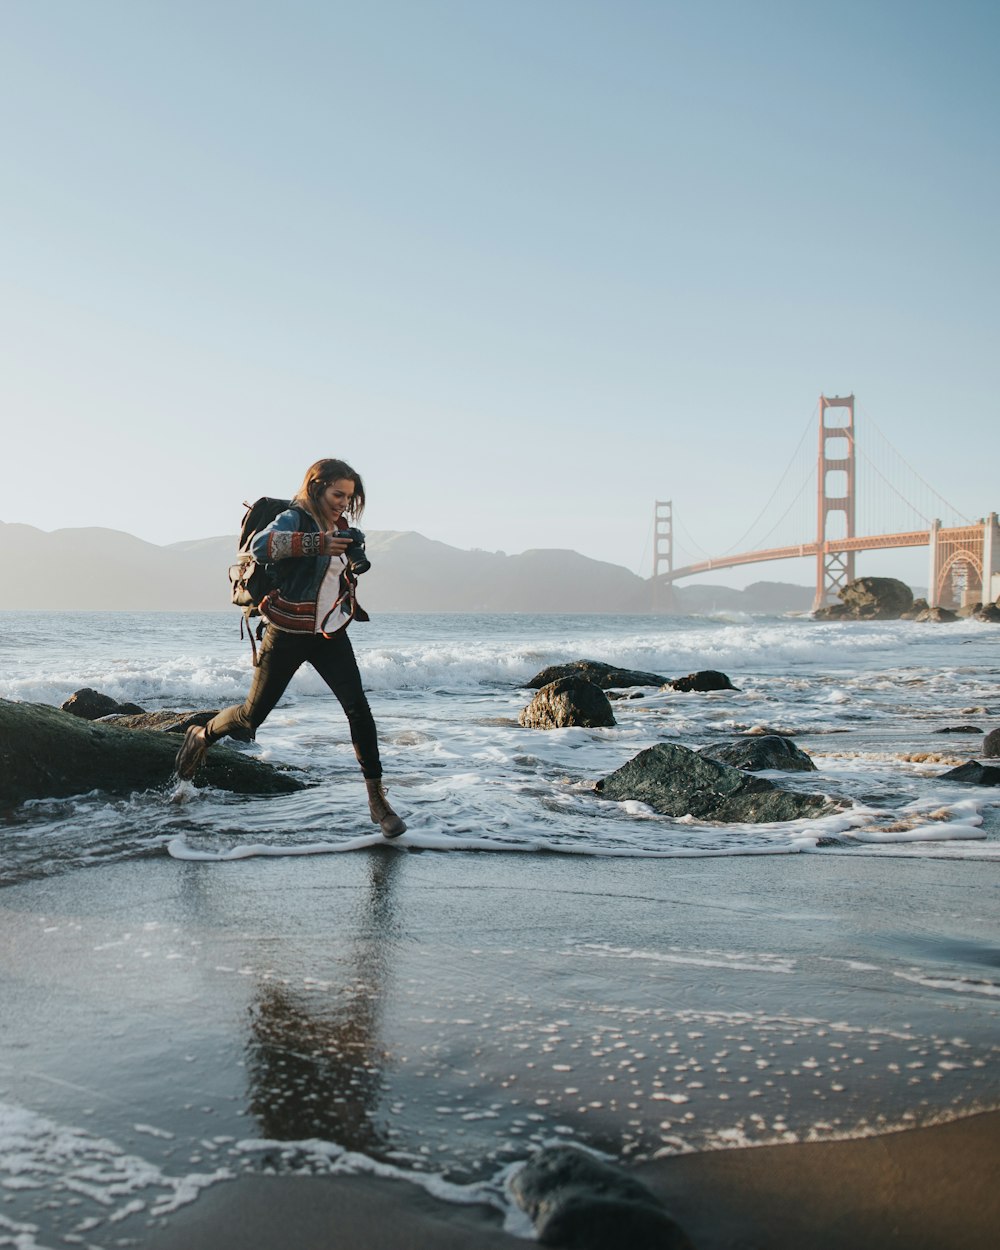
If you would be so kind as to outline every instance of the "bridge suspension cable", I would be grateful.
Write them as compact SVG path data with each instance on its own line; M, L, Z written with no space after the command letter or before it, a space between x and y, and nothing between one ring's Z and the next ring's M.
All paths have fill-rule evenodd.
M817 407L814 406L802 435L782 475L767 501L743 534L732 546L721 554L725 556L745 548L745 542L765 515L781 489L793 467L799 459L807 437L814 433ZM800 498L804 489L810 482L810 478L814 478L814 463L810 462L811 468L798 492L777 522L771 528L765 537L769 537L784 520ZM754 546L764 546L762 540Z
M673 519L673 523L674 527L682 532L693 550L702 556L707 559L711 558L710 554L698 543L675 515Z
M646 565L647 556L654 533L655 525L655 520L651 520L647 528L639 563L635 570L637 576L642 576L642 570Z
M761 548L765 547L768 541L779 527L786 519L791 512L800 502L807 489L814 493L815 489L814 480L815 474L810 474L803 482L797 494L769 531L758 540L757 545ZM810 505L813 506L814 502L810 494Z
M895 495L926 525L935 517L948 516L954 522L971 524L972 520L928 483L891 441L867 410L862 408L866 434L863 448L858 446L857 454ZM893 468L901 465L922 489L925 497L919 505L913 502L889 479L889 461L894 461ZM867 434L870 428L881 442L884 471L880 469L868 449L878 455L879 445L873 448ZM874 531L901 528L897 518L896 523L888 521L884 524L873 524L869 527Z

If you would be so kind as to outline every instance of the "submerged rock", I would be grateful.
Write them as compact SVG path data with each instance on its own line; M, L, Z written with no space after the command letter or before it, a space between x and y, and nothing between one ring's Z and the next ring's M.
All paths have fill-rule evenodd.
M620 1167L598 1159L573 1146L548 1146L537 1152L511 1180L510 1186L516 1200L534 1222L539 1244L575 1250L691 1250L690 1240L655 1196L645 1185Z
M668 683L668 678L654 673L625 669L597 661L584 659L565 664L546 667L525 684L527 688L538 689L562 678L571 677L581 677L602 689L638 686L662 686Z
M963 725L959 726L947 726L932 731L936 734L980 734L983 732L980 727L968 725Z
M164 786L171 781L178 742L173 736L146 730L129 730L86 720L47 705L0 700L0 803L17 804L32 798L64 797L96 790L122 794ZM287 793L305 788L303 782L264 763L218 745L212 748L194 784L210 785L240 793L259 794Z
M133 703L122 703L103 693L90 688L81 688L61 705L61 710L83 719L94 721L112 713L133 714L142 713L144 709Z
M523 728L548 729L570 727L610 727L616 724L611 705L604 691L589 681L577 676L567 676L544 685L519 715L518 722Z
M745 771L758 771L772 769L788 771L816 771L816 767L811 757L783 735L769 734L709 745L700 749L700 754Z
M596 784L595 789L608 799L641 801L662 814L677 817L688 815L712 821L758 823L792 820L829 813L838 807L825 796L782 790L769 780L752 775L677 744L660 743L641 752L626 764Z
M736 690L727 675L717 670L702 670L683 677L674 679L669 682L670 687L679 692L704 692L718 690Z

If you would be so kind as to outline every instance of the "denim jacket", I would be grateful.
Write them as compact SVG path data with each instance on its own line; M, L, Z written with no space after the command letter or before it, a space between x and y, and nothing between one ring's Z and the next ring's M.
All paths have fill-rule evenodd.
M318 594L332 557L320 554L322 539L320 528L311 515L294 506L280 513L253 538L250 551L257 561L267 565L277 585L277 590L268 595L261 603L261 614L268 621L292 632L313 632L315 628L315 611ZM353 579L343 576L341 590L353 599ZM368 621L368 614L355 601L353 619ZM338 528L347 528L347 522L341 517Z

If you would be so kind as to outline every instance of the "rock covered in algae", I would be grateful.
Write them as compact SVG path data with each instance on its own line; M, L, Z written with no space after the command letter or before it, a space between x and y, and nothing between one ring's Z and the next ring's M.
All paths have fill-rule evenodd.
M150 731L125 729L83 719L48 705L0 700L0 803L15 804L34 798L59 798L101 789L119 795L163 786L171 781L178 742L176 736ZM301 780L225 747L214 746L194 782L198 785L210 785L239 793L266 794L288 793L305 787Z
M690 816L720 822L758 823L781 822L826 814L837 810L837 805L824 796L780 789L771 781L720 762L677 744L660 743L643 751L596 785L598 792L608 799L641 801L662 814L675 817Z

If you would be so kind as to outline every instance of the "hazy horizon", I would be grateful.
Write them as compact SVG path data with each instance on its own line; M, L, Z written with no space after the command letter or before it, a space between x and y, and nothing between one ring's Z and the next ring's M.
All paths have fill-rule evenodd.
M918 517L983 516L999 507L991 454L998 417L993 363L997 333L998 9L984 0L819 3L554 0L498 6L460 0L195 4L193 0L14 3L6 6L0 77L5 133L2 327L0 513L7 522L57 529L105 525L161 545L236 532L243 499L294 493L309 462L339 454L361 471L369 492L365 528L417 532L453 546L488 550L569 549L650 576L654 501L673 500L678 562L815 537L815 493L800 485L815 456L818 395L856 395L859 455L873 484L885 479L884 516L868 504L858 532L918 527ZM926 551L863 553L857 570L926 583ZM727 583L813 580L810 560L724 571Z
M763 562L753 565L719 570L679 580L676 584L680 590L714 587L739 591L762 583L809 589L815 585L815 560L810 559ZM101 526L61 527L51 530L21 522L8 522L0 517L0 564L9 550L3 542L3 527L19 526L36 531L46 538L62 533L73 536L96 530L148 545L161 552L184 551L203 547L211 550L214 558L211 575L217 581L220 595L224 589L226 568L238 543L238 533L206 535L165 544L155 544L127 530ZM431 544L443 542L416 531L381 531L369 529L367 533L369 553L378 562L380 549L394 539L412 535ZM573 548L532 548L522 552L462 546L458 544L442 544L450 550L465 555L495 555L516 557L530 551L567 552L594 560ZM860 567L856 576L872 575L896 577L908 584L915 594L925 594L925 579L906 578L898 558L894 566L881 571ZM642 580L650 580L650 570L633 571L615 561L606 561ZM866 556L899 557L904 552L894 551L860 554ZM40 566L37 571L40 579L51 579L48 569ZM137 581L150 574L137 569L133 571ZM798 579L790 574L796 567L803 573ZM90 550L89 558L94 560L98 551Z

